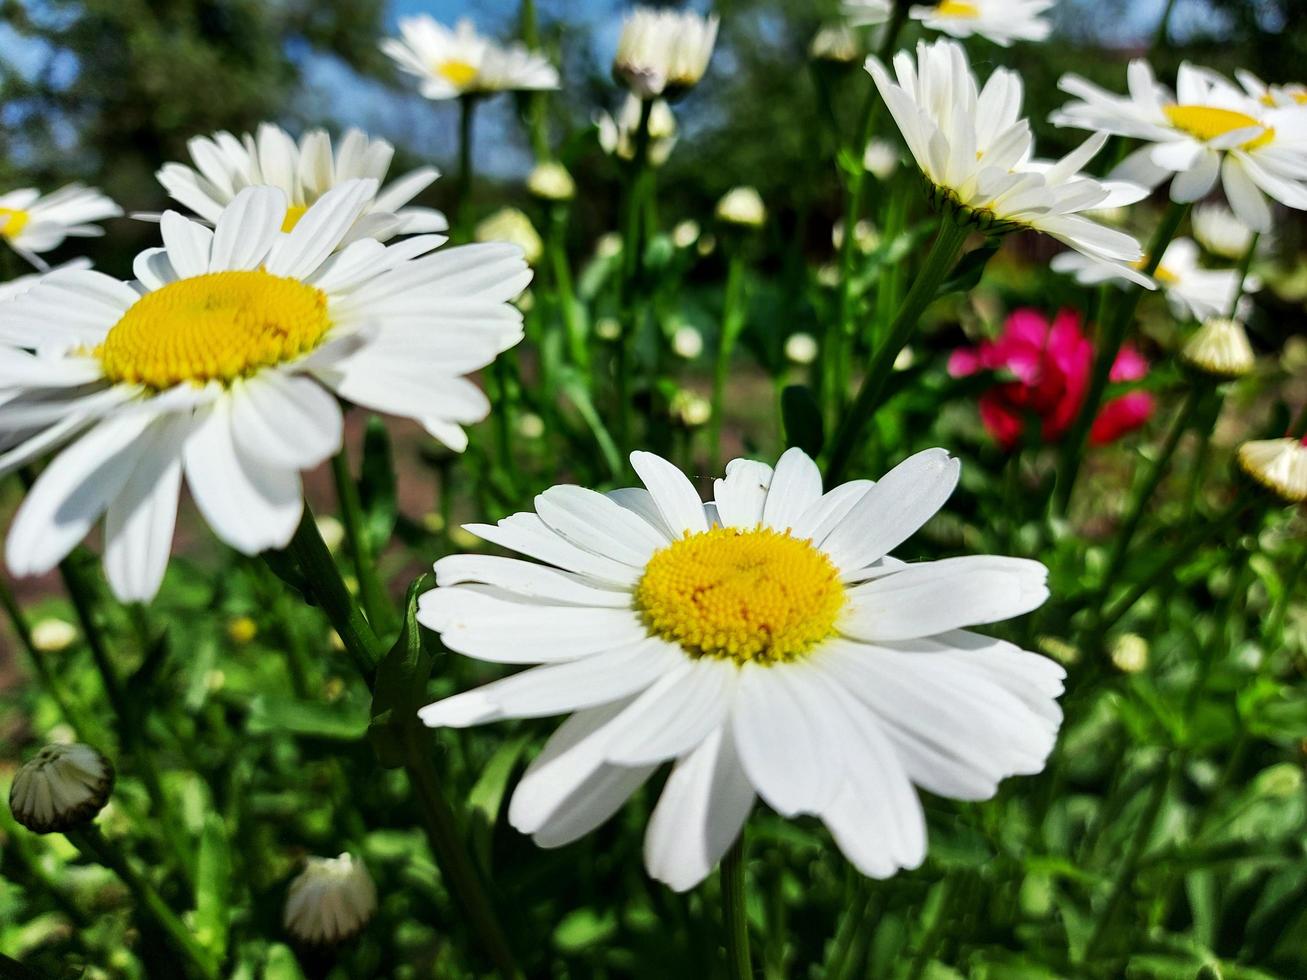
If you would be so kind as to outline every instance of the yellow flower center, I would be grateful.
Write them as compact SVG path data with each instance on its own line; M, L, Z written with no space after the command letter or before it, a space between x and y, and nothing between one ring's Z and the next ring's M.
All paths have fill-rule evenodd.
M1168 105L1163 107L1164 113L1174 127L1202 141L1212 140L1235 130L1258 127L1264 129L1261 134L1241 145L1243 150L1254 150L1273 141L1275 136L1275 129L1265 126L1255 118L1234 110L1198 105Z
M30 216L27 211L4 208L0 208L0 236L11 239L20 234L30 221Z
M124 313L95 351L107 378L116 382L140 384L159 390L183 383L230 382L312 351L330 328L326 293L297 280L275 276L260 270L209 273L173 282L143 296Z
M807 541L768 528L747 529L716 527L708 531L687 536L654 553L634 591L635 604L650 632L681 646L688 654L767 664L794 660L834 633L836 620L847 601L836 569L827 556Z
M974 19L978 18L980 14L977 4L963 0L943 0L936 7L934 13L940 16Z
M308 210L308 205L290 205L287 210L280 230L283 232L289 232L293 229Z
M1154 279L1165 285L1173 285L1178 282L1178 278L1174 273L1160 264L1157 269L1152 273ZM1147 255L1132 263L1132 267L1138 271L1143 271L1146 267L1150 258Z
M457 88L462 89L466 87L474 81L478 74L478 67L468 62L457 59L450 59L436 65L436 72Z

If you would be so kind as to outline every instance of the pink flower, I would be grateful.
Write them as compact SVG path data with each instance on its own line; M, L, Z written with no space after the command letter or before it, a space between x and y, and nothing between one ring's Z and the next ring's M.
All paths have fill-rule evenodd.
M1006 450L1018 444L1029 415L1041 419L1041 434L1046 443L1058 440L1076 418L1085 397L1094 358L1093 345L1082 331L1078 312L1062 309L1051 324L1037 310L1021 309L1010 314L1001 337L972 348L960 348L951 355L947 371L956 378L984 371L1005 371L1015 379L997 383L979 398L980 417L987 431ZM1156 407L1151 393L1135 391L1108 402L1101 409L1091 429L1091 441L1097 444L1111 442L1145 423ZM1128 344L1120 352L1109 375L1112 381L1140 380L1147 374L1148 362Z

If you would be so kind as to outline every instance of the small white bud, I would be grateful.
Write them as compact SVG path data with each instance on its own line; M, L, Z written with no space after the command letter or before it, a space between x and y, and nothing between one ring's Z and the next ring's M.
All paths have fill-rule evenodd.
M1286 438L1245 442L1237 450L1237 460L1242 470L1255 481L1286 503L1297 504L1307 501L1307 445L1296 439Z
M895 172L900 163L899 151L891 144L882 140L870 140L864 150L863 163L864 169L880 180L885 180Z
M748 186L740 186L730 190L721 198L716 207L716 217L726 223L752 228L761 227L766 219L766 208L760 195L755 188Z
M1140 672L1147 667L1149 655L1149 645L1143 637L1133 633L1125 633L1118 638L1112 647L1110 655L1112 662L1121 672L1129 674Z
M545 423L539 415L531 412L524 412L517 418L517 431L524 439L533 440L541 438L545 432Z
M373 916L377 906L377 897L375 885L364 864L346 852L335 858L309 858L304 869L290 884L284 914L284 927L290 935L300 942L313 945L330 945L345 941L358 934Z
M91 821L107 803L114 781L114 770L108 760L94 748L81 743L68 745L47 745L19 769L12 782L9 800L14 819L37 834L68 830Z
M796 365L809 365L818 357L819 349L816 339L807 333L795 333L786 340L784 349L786 358Z
M620 338L622 331L621 323L615 318L611 317L604 317L595 322L595 333L598 338L605 341L612 342Z
M539 260L543 251L543 242L527 215L518 209L509 207L499 210L476 225L474 236L477 242L507 242L520 248L528 264L533 265Z
M596 241L595 252L596 257L600 259L612 259L621 253L623 246L621 236L615 232L609 232L604 234Z
M696 243L699 239L701 231L700 225L694 220L688 219L682 221L675 226L672 236L675 247L682 249L687 249Z
M78 629L72 624L59 618L45 618L36 622L31 629L31 637L33 645L38 651L45 653L56 653L67 649L78 638Z
M702 334L691 326L681 326L674 331L672 339L672 348L677 355L687 360L692 360L698 357L702 353L704 344Z
M575 196L575 183L569 172L561 163L554 161L545 161L536 165L527 178L527 188L532 194L541 199L549 201L569 201Z
M1179 355L1182 362L1196 371L1218 379L1230 380L1245 376L1251 372L1255 365L1255 356L1243 324L1237 320L1225 318L1213 318L1206 321L1184 344Z
M679 390L673 397L670 407L671 413L675 419L688 428L695 428L706 424L711 417L712 411L710 402L705 398L691 391L685 390Z

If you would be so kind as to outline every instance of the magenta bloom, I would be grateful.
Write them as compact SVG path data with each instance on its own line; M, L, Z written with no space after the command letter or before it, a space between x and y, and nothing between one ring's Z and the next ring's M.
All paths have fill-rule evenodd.
M997 383L980 397L979 409L983 425L1001 446L1010 450L1019 440L1029 414L1042 419L1041 434L1046 443L1058 440L1074 420L1086 396L1094 355L1093 345L1082 331L1078 312L1063 309L1051 323L1037 310L1021 309L1010 314L1001 337L972 348L960 348L951 355L947 371L956 378L984 371L1006 371L1016 379ZM1140 391L1126 394L1103 405L1091 429L1091 441L1098 444L1111 442L1145 423L1155 410L1152 394ZM1148 362L1128 344L1120 352L1109 375L1112 381L1140 380L1147 374Z

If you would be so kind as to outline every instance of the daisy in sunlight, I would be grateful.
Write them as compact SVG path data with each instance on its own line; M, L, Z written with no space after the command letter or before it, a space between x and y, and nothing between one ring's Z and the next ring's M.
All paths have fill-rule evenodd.
M555 486L536 497L535 510L467 529L485 540L537 560L459 554L436 562L437 588L421 597L418 616L450 649L485 662L541 665L430 705L419 713L428 726L461 726L570 713L531 765L511 798L509 821L544 847L561 847L601 825L665 762L674 764L645 834L645 861L652 876L681 891L706 877L740 832L758 796L783 816L816 815L859 871L878 878L921 864L926 852L926 824L914 786L956 799L988 799L1003 778L1042 770L1059 728L1063 670L1043 657L966 629L1030 612L1048 597L1043 564L1016 558L973 556L908 564L890 556L948 500L959 478L959 463L940 448L918 453L875 483L861 479L823 491L819 469L801 450L791 448L773 467L740 458L729 464L706 505L683 472L656 455L637 451L630 460L645 487L600 493L577 486Z
M274 186L283 191L290 202L282 231L290 231L311 205L332 188L348 180L371 178L378 182L378 191L342 244L367 236L384 241L395 235L445 231L449 225L440 211L408 205L411 200L439 177L433 167L421 167L382 187L395 151L386 140L370 139L358 129L349 129L334 150L331 138L324 129L307 130L297 142L278 126L264 122L254 136L247 133L238 138L226 132L192 138L187 146L194 166L170 162L155 174L170 196L212 225L238 192L249 186Z
M559 87L558 72L543 55L517 43L502 45L478 33L470 21L461 19L452 30L426 14L399 19L401 38L385 38L379 47L403 72L419 79L419 93L430 100L446 100L466 96L489 95L505 91L548 90Z
M1055 124L1143 140L1146 145L1129 155L1113 172L1113 176L1152 188L1170 179L1170 198L1176 202L1193 202L1207 196L1219 179L1232 210L1247 227L1263 234L1273 228L1269 198L1294 209L1307 209L1307 105L1283 105L1251 97L1218 74L1184 63L1178 68L1176 92L1157 82L1147 61L1135 60L1127 68L1128 96L1115 95L1074 74L1063 75L1058 87L1077 98L1050 117Z
M698 83L706 72L716 40L719 20L714 16L704 17L691 11L681 12L640 7L627 16L623 24L612 69L615 78L641 99L647 100L663 96L673 99Z
M531 278L518 249L507 244L477 245L434 251L445 239L422 235L389 247L369 238L338 248L376 197L376 181L343 182L312 205L289 233L282 232L290 206L284 191L269 187L246 188L218 217L214 229L170 211L161 216L162 247L144 251L135 259L135 283L85 269L53 272L0 309L0 474L71 442L41 474L17 513L8 536L5 560L16 575L42 574L56 565L105 516L105 571L115 595L124 600L149 600L157 591L167 563L183 475L202 515L221 539L246 555L287 545L302 514L300 471L317 465L340 449L343 417L337 399L419 421L435 438L460 451L467 442L461 426L484 419L490 404L465 374L485 366L522 337L521 316L509 303Z
M926 27L959 38L978 35L1002 46L1008 46L1015 41L1044 41L1051 33L1051 23L1043 16L1054 4L1055 0L941 0L935 4L913 5L908 14Z
M1106 134L1097 134L1056 163L1034 159L1030 122L1021 116L1023 88L1018 74L998 67L980 89L962 46L950 39L918 44L915 59L906 51L894 56L894 79L875 56L866 65L931 190L932 204L959 220L991 234L1025 228L1045 233L1091 258L1112 265L1134 281L1149 287L1150 282L1131 267L1143 256L1138 242L1130 235L1092 221L1084 212L1114 208L1140 200L1148 192L1134 184L1103 182L1079 172L1106 143Z
M105 233L95 222L121 215L122 209L98 190L77 184L71 184L45 196L33 188L22 188L0 195L0 239L37 269L46 270L49 266L39 255L59 247L69 237L99 237Z

